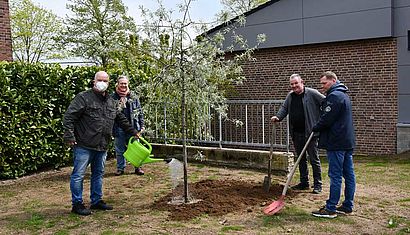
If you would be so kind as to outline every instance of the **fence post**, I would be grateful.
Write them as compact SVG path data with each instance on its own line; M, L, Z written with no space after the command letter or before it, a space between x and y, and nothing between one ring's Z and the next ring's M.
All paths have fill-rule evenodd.
M245 120L246 136L246 143L248 143L248 106L246 103L245 108Z
M265 144L265 130L264 115L264 104L262 104L262 143Z
M287 140L286 144L287 148L286 146L287 150L288 155L290 151L290 145L289 147L290 143L289 132L290 131L289 122L289 115L287 115L287 132L286 130Z
M219 148L222 148L222 122L221 113L219 113Z
M156 104L155 109L155 129L156 127L155 134L155 138L158 139L158 107Z
M167 102L164 102L164 143L167 144Z
M212 127L211 126L211 107L208 103L208 132L206 132L206 140L211 140ZM209 132L209 136L208 134ZM208 137L210 138L207 138Z

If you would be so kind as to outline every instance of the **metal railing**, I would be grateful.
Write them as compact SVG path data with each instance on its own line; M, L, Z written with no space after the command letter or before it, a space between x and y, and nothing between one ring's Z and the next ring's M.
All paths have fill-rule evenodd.
M269 148L273 138L273 146L278 149L289 151L289 130L288 119L285 119L274 127L269 118L275 115L284 101L282 100L226 100L227 109L225 114L220 113L208 105L203 105L187 111L186 126L186 141L191 144L212 146L245 148L264 149ZM163 103L150 108L144 112L150 114L151 120L147 126L147 133L151 139L159 143L181 143L181 117L179 104L167 103Z

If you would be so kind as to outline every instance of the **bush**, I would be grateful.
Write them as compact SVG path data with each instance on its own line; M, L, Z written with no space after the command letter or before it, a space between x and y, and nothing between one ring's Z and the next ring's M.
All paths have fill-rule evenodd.
M9 63L0 61L0 90L1 94L0 103L0 178L15 178L45 167L52 167L57 168L71 161L71 154L64 145L62 137L63 132L62 119L69 104L76 94L86 89L98 68L94 67L70 67L63 69L59 65L35 64L26 64L17 62Z

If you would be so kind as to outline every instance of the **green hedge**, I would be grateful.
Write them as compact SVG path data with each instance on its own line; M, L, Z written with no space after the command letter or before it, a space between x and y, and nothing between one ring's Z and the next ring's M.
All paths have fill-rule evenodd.
M46 167L52 167L57 168L70 162L71 158L71 153L64 144L62 138L62 119L67 107L76 94L88 87L98 67L69 67L64 69L57 65L12 63L0 62L0 91L1 95L0 102L0 179L15 178Z

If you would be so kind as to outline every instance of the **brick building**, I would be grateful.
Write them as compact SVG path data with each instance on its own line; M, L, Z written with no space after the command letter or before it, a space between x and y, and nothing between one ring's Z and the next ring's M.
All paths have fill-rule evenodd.
M245 80L243 85L237 86L238 94L230 99L284 99L289 90L289 76L294 73L301 73L307 87L319 88L319 75L326 70L333 70L350 89L349 95L352 101L357 140L356 154L392 154L410 149L410 109L408 105L410 101L410 46L409 42L410 16L410 1L398 0L387 1L380 0L272 0L246 13L246 25L235 31L245 37L251 46L256 44L256 35L262 33L267 36L267 40L254 54L255 60L244 65ZM207 32L211 35L226 26L220 25ZM230 44L227 40L225 46Z
M10 22L9 11L9 7L8 0L0 0L0 61L4 60L11 61L12 59L12 48L11 33Z

